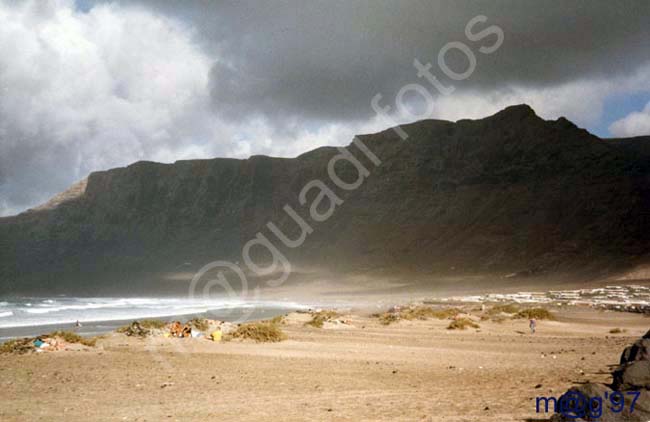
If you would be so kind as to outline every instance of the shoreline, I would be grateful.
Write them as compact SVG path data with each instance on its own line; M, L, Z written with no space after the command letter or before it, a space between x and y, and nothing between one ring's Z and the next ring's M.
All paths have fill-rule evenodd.
M253 309L252 313L248 316L249 308L239 308L217 309L199 313L177 314L162 316L93 321L83 322L81 327L76 327L74 323L58 323L0 328L0 344L13 339L25 337L34 337L55 331L69 331L87 337L112 333L118 328L137 320L153 320L168 321L177 320L184 322L193 318L206 318L217 319L230 322L244 322L255 321L270 318L300 309L295 307L260 307ZM236 314L238 310L240 314Z
M546 306L556 310L558 307L602 309L626 313L634 311L647 314L650 307L650 282L621 282L604 284L603 286L570 290L566 289L527 291L518 290L512 292L502 291L498 293L493 290L489 293L458 295L444 297L428 296L418 292L406 292L402 295L369 294L364 300L357 300L344 294L329 297L317 296L319 299L303 300L296 298L289 300L286 296L270 295L266 301L247 306L215 308L204 312L171 313L167 315L143 316L85 321L81 318L82 327L76 327L74 322L28 325L8 327L0 327L0 343L16 338L36 336L58 330L71 331L83 336L94 336L109 333L136 320L145 320L149 319L165 321L178 320L183 322L196 317L221 320L231 322L245 322L266 319L300 309L333 309L368 314L407 304L454 305L513 303L530 306ZM134 297L133 299L152 299Z

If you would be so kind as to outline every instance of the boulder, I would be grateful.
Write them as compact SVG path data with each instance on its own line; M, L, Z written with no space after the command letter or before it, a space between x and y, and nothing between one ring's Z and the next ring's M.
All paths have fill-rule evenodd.
M628 391L644 389L650 389L650 360L644 360L631 362L616 369L613 374L614 378L613 387L618 391Z
M641 391L639 397L635 401L633 411L630 411L632 403L635 398L634 395L623 393L625 403L622 407L614 405L610 400L615 391L601 384L588 383L580 386L571 388L566 394L572 394L578 397L577 393L583 396L582 404L576 407L577 413L568 412L564 413L561 412L556 414L551 418L551 422L568 422L572 421L583 422L589 421L608 422L647 422L650 418L650 391L645 390ZM592 406L590 410L586 406L590 404ZM623 410L619 412L613 411L619 409ZM578 415L583 417L576 418Z
M558 407L557 412L551 419L552 422L587 421L612 422L626 421L633 422L645 422L650 421L650 331L632 345L626 348L620 358L621 364L614 370L612 388L601 384L594 384L590 383L569 389L565 394L581 398L584 403L589 403L593 406L590 411L579 406L580 412L577 419L575 414L564 412ZM625 403L622 408L612 401L612 395L618 392L622 393ZM635 392L638 392L639 396L635 401ZM633 401L634 403L634 410L630 412ZM618 409L622 409L622 412L614 412Z
M622 354L620 360L621 365L636 361L646 361L650 360L650 331L632 345L626 348Z
M650 331L632 345L626 348L622 354L620 360L620 365L613 373L613 387L617 390L627 390L650 389Z

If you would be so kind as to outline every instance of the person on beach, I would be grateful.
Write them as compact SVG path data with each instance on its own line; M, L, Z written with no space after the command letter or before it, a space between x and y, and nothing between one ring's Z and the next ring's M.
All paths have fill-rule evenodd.
M533 317L529 322L529 326L531 331L531 334L535 334L536 328L536 321Z
M80 328L78 327L82 327L82 325L78 319L75 324L75 327Z

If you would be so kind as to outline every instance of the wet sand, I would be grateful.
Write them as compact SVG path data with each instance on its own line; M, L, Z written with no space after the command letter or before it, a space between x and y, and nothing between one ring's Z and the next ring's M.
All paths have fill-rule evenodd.
M282 326L289 340L271 344L243 342L214 343L197 339L185 340L158 338L136 339L113 333L91 350L0 356L0 420L15 421L43 419L77 421L97 420L158 421L216 420L353 421L522 421L529 418L542 420L551 416L535 413L535 396L558 396L577 381L609 382L609 365L616 364L623 348L648 330L650 318L635 314L573 309L559 313L557 322L540 321L536 335L529 335L526 321L482 322L480 330L449 331L445 320L403 321L386 327L367 315L347 315L352 325L332 329L307 327L297 316ZM609 330L616 327L628 329L625 334L611 335Z

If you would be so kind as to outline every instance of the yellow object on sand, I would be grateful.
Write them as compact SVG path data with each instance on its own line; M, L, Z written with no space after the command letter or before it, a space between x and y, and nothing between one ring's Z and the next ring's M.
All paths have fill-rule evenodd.
M220 342L222 338L222 334L221 330L216 330L218 331L214 331L211 335L212 340L215 342Z
M164 339L165 338L169 338L170 337L170 333L167 332L163 334Z

